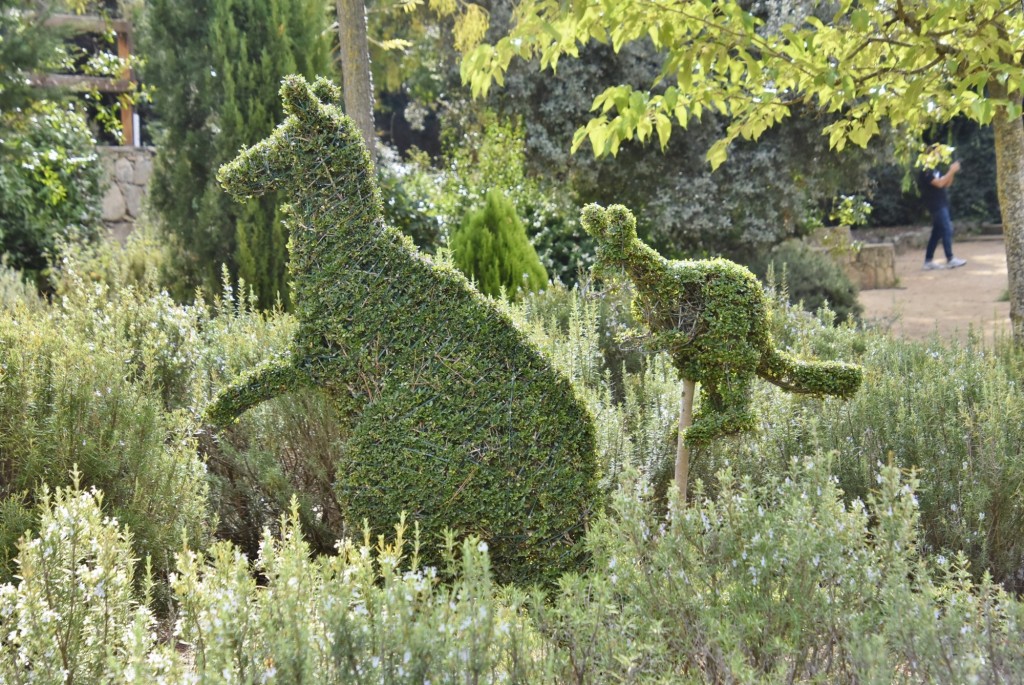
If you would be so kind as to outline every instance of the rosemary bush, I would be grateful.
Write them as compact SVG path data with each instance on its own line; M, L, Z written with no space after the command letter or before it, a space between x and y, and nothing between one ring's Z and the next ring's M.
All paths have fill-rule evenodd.
M829 457L795 458L785 473L768 478L762 486L722 471L720 495L714 500L700 496L694 505L660 517L627 488L614 498L613 510L587 536L594 563L589 574L564 576L559 592L549 603L532 605L530 613L538 628L561 644L572 667L562 682L780 683L1013 682L1024 676L1024 650L1016 636L1024 616L1021 604L987 578L975 586L965 569L965 558L921 557L918 545L916 479L902 480L897 468L886 467L867 502L846 503L830 472Z
M0 474L0 578L9 578L15 543L34 519L35 492L43 482L55 487L69 483L66 476L76 464L84 486L101 488L106 494L105 510L130 528L138 558L150 556L158 577L167 573L183 535L200 549L211 532L208 472L195 447L196 415L217 387L253 363L276 352L291 329L290 318L256 315L245 302L234 299L230 290L212 304L179 305L155 284L156 265L139 258L148 238L141 236L124 246L67 247L56 274L57 297L51 306L23 299L0 311Z
M963 559L920 555L916 481L887 466L867 501L846 504L830 472L829 457L795 458L786 473L758 485L722 471L719 498L706 498L698 486L695 504L660 514L636 495L631 476L625 477L610 510L587 535L593 566L584 574L567 574L549 594L499 587L493 582L487 546L474 537L458 542L449 534L443 550L444 570L421 565L419 539L399 521L393 537L339 542L336 556L311 558L294 504L276 536L265 532L255 566L233 545L218 542L205 553L186 549L177 556L169 642L155 640L152 613L131 593L131 546L114 521L102 518L100 496L71 489L41 497L40 535L27 538L20 548L21 584L0 586L0 673L10 682L117 682L596 683L619 681L662 683L767 683L1018 682L1024 675L1024 649L1019 640L1024 607L987 578L974 584Z
M881 465L890 463L917 471L922 482L921 512L927 550L949 554L960 550L967 554L978 575L986 569L1009 589L1024 590L1024 543L1018 534L1024 524L1024 508L1018 494L1024 485L1024 467L1019 456L1024 452L1024 394L1019 382L1020 354L1008 346L988 347L975 338L965 344L954 341L906 342L870 335L862 360L866 370L866 384L871 390L842 407L829 402L796 406L772 401L764 405L778 417L764 439L779 460L799 445L839 452L835 470L848 497L863 497L875 484Z
M19 585L0 584L0 682L16 685L31 683L182 683L183 670L169 647L155 645L155 618L144 601L135 599L134 554L131 536L120 528L117 521L104 516L102 493L80 489L77 472L72 474L73 487L40 492L38 534L26 538L18 547Z

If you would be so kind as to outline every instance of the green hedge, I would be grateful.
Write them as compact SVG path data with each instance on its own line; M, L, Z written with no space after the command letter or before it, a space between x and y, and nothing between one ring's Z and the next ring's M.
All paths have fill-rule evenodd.
M769 271L784 279L785 290L791 302L800 303L808 312L814 312L826 305L835 313L838 321L857 320L864 309L858 301L858 289L835 260L825 253L816 250L800 240L786 240L750 264L751 270L763 280L767 280Z
M221 169L220 181L240 199L278 189L290 197L291 267L297 328L291 362L261 367L221 393L206 413L210 421L221 426L259 402L305 384L323 389L351 424L337 476L336 495L351 526L367 518L376 532L388 531L400 512L406 511L428 541L450 528L478 536L489 544L500 581L549 581L579 564L583 556L580 541L592 513L600 507L593 421L567 380L550 365L501 310L484 298L454 269L428 261L404 236L383 224L380 194L357 130L335 105L337 89L322 79L311 88L301 77L288 77L281 88L287 119L273 134Z

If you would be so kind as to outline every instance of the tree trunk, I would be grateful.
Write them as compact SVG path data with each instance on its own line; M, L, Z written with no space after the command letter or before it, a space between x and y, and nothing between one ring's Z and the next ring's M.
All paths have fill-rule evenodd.
M342 69L344 109L347 115L354 121L361 133L372 162L376 166L377 155L376 146L376 135L373 116L373 88L368 45L366 12L363 0L336 0L336 8L340 56Z
M1009 285L1010 317L1014 343L1018 347L1024 347L1024 125L1021 118L1010 119L1004 109L1000 109L993 120L995 139L997 186L1006 252ZM1006 90L1000 83L989 84L993 97L1007 97ZM1011 97L1020 105L1021 99L1019 91Z
M677 454L674 477L680 494L680 504L685 505L687 493L690 451L685 441L685 430L692 425L693 406L696 383L688 379L683 379L683 390L681 399L677 446Z

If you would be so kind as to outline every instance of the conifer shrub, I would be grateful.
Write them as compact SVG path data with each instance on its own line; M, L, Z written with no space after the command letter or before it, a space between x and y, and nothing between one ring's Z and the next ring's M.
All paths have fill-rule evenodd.
M367 518L376 532L384 530L405 510L430 542L448 528L481 537L491 548L500 581L552 581L561 573L583 563L581 540L590 517L601 507L592 418L565 376L554 370L500 307L480 295L458 271L421 255L406 237L383 224L380 195L358 132L334 104L338 91L322 79L311 88L301 77L288 77L280 90L288 117L269 138L244 151L219 173L226 188L240 199L278 189L289 197L290 261L297 326L289 359L265 363L220 392L204 414L212 426L225 426L261 402L304 386L322 389L349 425L333 491L349 525Z
M385 219L392 225L413 238L419 247L431 253L450 238L471 212L480 212L490 191L500 191L512 202L548 278L570 285L593 263L594 241L580 228L578 206L559 181L528 172L525 160L525 131L516 121L504 122L492 112L482 111L471 120L454 116L442 136L444 147L441 161L437 164L424 152L411 150L401 162L392 155L382 161L381 179L385 205Z
M547 283L547 274L530 241L511 201L498 190L489 190L483 208L468 213L458 230L454 232L449 243L455 265L471 279L482 293L495 297L504 295L512 300L520 298L520 293L541 290Z
M272 309L279 300L287 305L286 234L281 224L277 198L269 197L241 205L233 203L218 186L215 176L218 166L233 157L241 146L248 145L267 135L283 117L275 94L283 75L290 73L318 74L331 70L329 16L320 0L154 0L145 3L139 35L140 53L145 57L144 81L153 87L153 109L159 121L157 151L149 198L164 234L175 241L174 265L178 278L166 284L180 301L190 299L197 286L215 294L222 284L220 269L226 262L233 279L241 278L251 285L262 309Z

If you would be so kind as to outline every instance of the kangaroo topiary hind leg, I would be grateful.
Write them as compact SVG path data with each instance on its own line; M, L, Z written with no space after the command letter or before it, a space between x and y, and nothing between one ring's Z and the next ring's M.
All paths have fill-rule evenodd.
M292 364L279 362L261 365L235 382L220 391L206 411L205 418L207 423L216 427L225 427L250 408L262 402L311 383L309 375Z
M750 409L750 399L751 383L749 379L730 376L715 383L707 382L702 386L703 397L700 410L694 418L693 425L686 430L685 439L689 446L695 448L708 444L717 438L751 429L755 423L755 415Z

